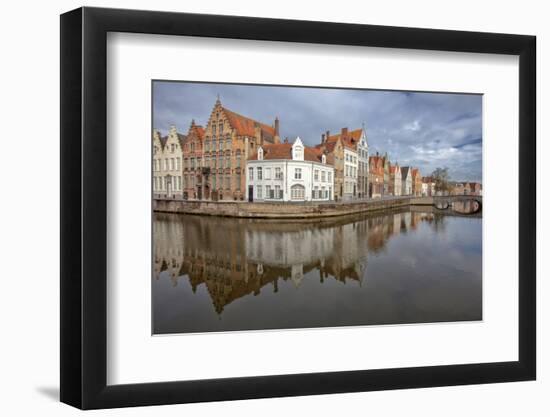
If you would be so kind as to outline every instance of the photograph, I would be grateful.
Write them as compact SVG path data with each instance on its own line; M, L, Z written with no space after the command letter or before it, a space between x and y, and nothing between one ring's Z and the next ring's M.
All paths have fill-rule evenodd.
M152 335L237 331L250 331L475 321L483 320L482 268L483 184L483 95L475 92L438 92L356 89L332 87L237 84L180 80L151 80L152 307Z

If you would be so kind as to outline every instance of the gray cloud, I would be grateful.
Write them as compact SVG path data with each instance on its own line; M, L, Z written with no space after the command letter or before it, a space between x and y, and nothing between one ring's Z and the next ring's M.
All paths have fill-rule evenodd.
M153 126L165 134L173 123L181 133L186 133L192 118L201 125L206 123L218 94L224 106L236 112L271 125L277 115L280 119L281 136L292 139L299 135L308 146L319 143L321 134L327 130L336 134L343 126L353 130L365 124L371 152L388 153L391 160L403 165L419 166L423 174L428 174L438 167L448 166L451 177L456 180L482 181L482 95L363 90L355 90L199 83L155 81L153 85Z

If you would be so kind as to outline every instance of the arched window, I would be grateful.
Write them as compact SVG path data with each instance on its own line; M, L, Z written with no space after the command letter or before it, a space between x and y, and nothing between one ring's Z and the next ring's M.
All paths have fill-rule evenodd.
M294 200L304 200L305 196L305 187L299 184L296 184L291 187L291 199Z

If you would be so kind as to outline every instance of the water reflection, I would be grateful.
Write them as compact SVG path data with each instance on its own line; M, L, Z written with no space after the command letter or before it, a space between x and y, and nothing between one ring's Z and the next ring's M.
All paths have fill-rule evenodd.
M309 221L273 221L162 214L154 214L153 319L155 333L166 333L378 324L481 319L481 219L462 218L427 212L413 212L406 210L373 215Z
M465 200L463 201L454 201L452 204L452 210L458 213L463 214L471 214L479 212L481 208L481 204L476 200Z

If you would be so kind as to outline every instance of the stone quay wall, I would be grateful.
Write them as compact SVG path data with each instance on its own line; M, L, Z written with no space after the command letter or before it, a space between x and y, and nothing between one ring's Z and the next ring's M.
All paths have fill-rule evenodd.
M255 202L211 201L200 201L160 199L153 200L153 210L157 212L190 214L245 218L312 218L340 216L380 210L384 210L413 205L433 205L434 201L433 197L418 197L409 196L349 202L300 203L278 202Z

